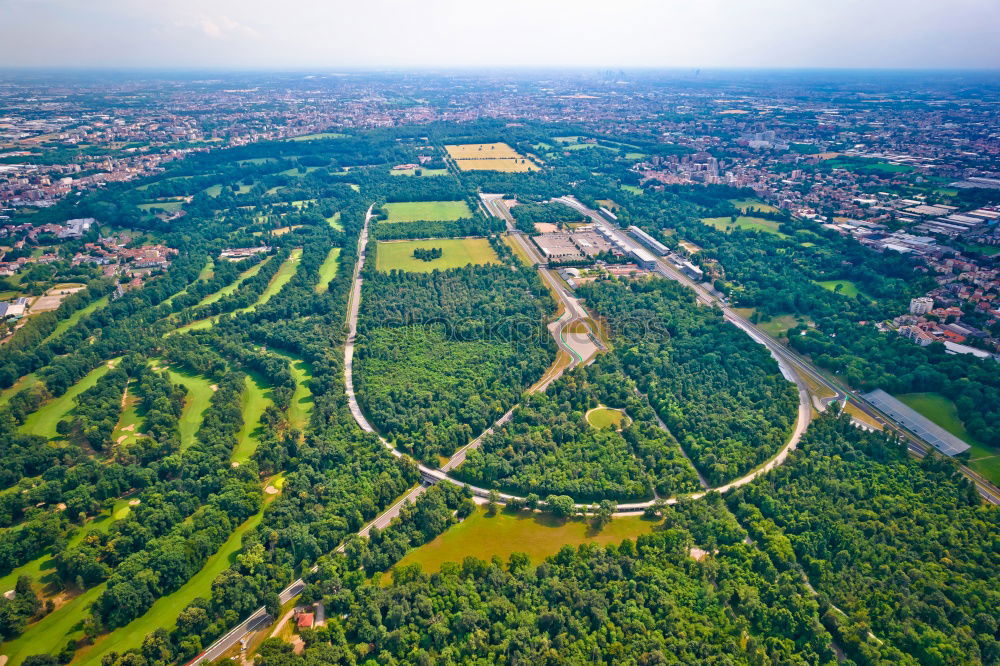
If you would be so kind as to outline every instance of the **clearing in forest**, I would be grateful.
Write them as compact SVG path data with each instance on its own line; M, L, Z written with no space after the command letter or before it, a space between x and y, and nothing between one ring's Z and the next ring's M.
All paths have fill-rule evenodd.
M384 273L396 269L412 272L431 272L436 269L443 270L471 265L500 264L499 259L486 238L462 238L460 239L438 239L407 241L378 241L376 268ZM427 261L413 257L413 251L419 249L437 249L443 250L441 257Z
M452 221L472 217L472 213L465 201L429 201L425 202L409 202L387 203L384 207L388 214L387 223L423 221Z
M601 429L612 428L616 430L620 430L631 421L622 409L609 408L604 406L600 406L589 410L586 414L586 420L594 428Z
M486 144L471 144L447 145L446 150L460 169L464 171L481 170L507 172L525 172L539 170L538 166L505 143L490 143Z

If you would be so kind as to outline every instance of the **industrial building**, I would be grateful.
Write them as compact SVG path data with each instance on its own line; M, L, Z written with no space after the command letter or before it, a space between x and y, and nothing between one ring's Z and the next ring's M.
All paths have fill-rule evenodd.
M970 449L970 445L942 428L881 389L876 389L862 396L876 407L943 454L949 456L953 456L964 452Z

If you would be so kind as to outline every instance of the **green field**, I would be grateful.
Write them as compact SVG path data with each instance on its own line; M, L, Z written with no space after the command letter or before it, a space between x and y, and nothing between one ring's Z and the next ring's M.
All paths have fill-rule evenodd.
M341 213L337 212L332 216L326 219L326 220L330 227L334 229L339 231L343 231L343 227L341 221Z
M7 404L12 397L17 393L38 383L38 378L35 373L31 373L18 379L14 384L0 392L0 406Z
M257 447L258 443L257 433L261 417L266 407L272 403L270 392L260 377L253 374L248 374L244 391L241 398L241 406L243 418L243 424L238 435L238 441L232 455L232 462L243 463L249 461Z
M826 281L815 281L816 284L830 291L842 294L849 297L856 297L860 292L857 286L854 282L847 280L828 280ZM838 292L838 285L840 288Z
M340 133L328 132L323 132L321 133L316 133L292 137L285 140L290 141L294 141L296 142L303 141L329 139L346 138L348 135Z
M213 394L212 383L209 379L181 371L169 369L167 374L171 383L183 386L186 391L184 405L179 421L179 429L181 444L181 450L188 448L195 442L195 436L201 424L203 415L209 405Z
M303 432L308 425L311 411L314 404L312 394L309 388L309 383L312 378L312 373L308 363L301 359L296 358L286 354L277 354L289 359L291 372L296 384L288 411L288 420L291 427Z
M627 192L637 195L642 195L643 191L641 187L636 186L632 185L619 185L620 189Z
M748 208L754 208L760 211L775 213L780 211L775 207L755 199L730 199L729 201L738 209L742 211Z
M125 407L120 414L118 422L112 434L112 440L118 446L126 446L138 440L143 419L137 408L138 400L134 393L134 385L130 383L126 390L126 398Z
M110 368L108 363L104 363L86 375L78 382L72 386L62 395L49 401L27 417L20 429L24 433L37 435L50 439L58 437L56 426L75 406L75 398L88 389L94 386L100 378L106 374ZM118 363L116 359L112 364Z
M982 444L969 434L959 416L955 404L945 396L939 393L928 392L904 394L894 396L902 402L971 446L969 467L977 471L995 484L1000 484L1000 451Z
M112 651L120 652L141 646L146 636L161 627L170 630L175 626L177 616L197 597L207 598L211 596L211 586L214 579L236 562L236 556L242 548L242 537L261 523L264 510L262 506L260 511L238 526L220 548L207 561L204 567L179 589L168 595L157 599L146 613L127 625L97 639L93 646L80 651L74 661L81 663L100 663L102 657Z
M448 169L428 169L420 168L420 177L426 177L443 176L448 175ZM403 169L399 170L391 170L389 174L396 176L415 176L418 169Z
M58 337L74 326L84 317L102 307L108 303L109 297L105 296L92 302L86 306L74 312L73 314L59 322L54 330L42 341L43 343Z
M298 167L293 167L285 170L278 173L278 175L293 177L303 177L306 175L324 167L314 166L306 166L304 172Z
M383 205L388 215L386 222L390 223L401 222L426 221L451 221L472 217L472 213L465 201L432 201L430 202L413 202L391 203Z
M394 269L415 272L430 272L436 269L443 270L474 264L479 265L501 263L486 238L464 238L462 239L437 239L413 241L380 241L377 245L377 257L376 266L377 270L387 272ZM423 261L412 256L413 251L418 248L440 248L444 251L442 257L429 261Z
M318 272L319 276L315 289L315 293L326 293L329 283L336 275L339 264L339 256L342 248L331 248L326 258L320 267Z
M55 653L62 649L70 639L76 640L83 637L82 622L88 614L87 609L104 591L106 584L102 583L75 597L37 622L28 626L19 637L0 646L0 653L8 657L7 665L18 666L28 655L47 653Z
M580 519L563 520L546 513L531 513L524 511L514 514L502 511L490 517L484 509L480 508L461 523L452 527L430 542L408 553L396 566L420 564L425 572L437 572L444 562L460 562L468 555L489 561L495 554L505 561L514 552L526 553L535 564L557 552L564 545L576 546L585 543L605 544L619 543L627 538L633 539L642 534L650 533L656 523L637 516L616 517L600 532L595 534L588 523Z
M587 422L593 427L599 429L613 428L614 429L620 429L628 417L623 410L601 406L587 412L586 417Z
M788 237L779 231L779 223L775 221L757 217L747 216L738 216L734 223L730 217L701 218L701 222L722 231L729 231L733 228L761 231L783 237Z

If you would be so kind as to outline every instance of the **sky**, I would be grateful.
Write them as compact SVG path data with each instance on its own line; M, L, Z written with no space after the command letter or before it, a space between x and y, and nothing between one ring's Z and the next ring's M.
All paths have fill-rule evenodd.
M362 69L504 67L895 68L1000 68L1000 49L997 45L1000 0L491 0L98 0L0 0L0 67L272 69Z

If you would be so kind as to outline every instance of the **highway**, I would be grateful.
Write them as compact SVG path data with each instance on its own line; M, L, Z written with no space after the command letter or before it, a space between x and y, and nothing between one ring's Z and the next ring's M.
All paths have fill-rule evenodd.
M917 457L925 457L932 447L856 393L829 378L812 365L810 361L792 349L778 342L765 332L737 313L722 299L684 274L662 257L658 257L657 273L682 283L694 292L698 301L709 306L716 306L721 309L726 320L740 328L756 340L766 345L773 355L795 369L801 375L807 376L833 393L833 397L825 398L826 403L849 400L853 405L905 441L910 452ZM972 481L981 495L989 502L1000 505L1000 489L969 467L961 465L961 472ZM562 197L557 200L585 214L595 221L599 221L615 231L624 235L624 231L572 197Z

